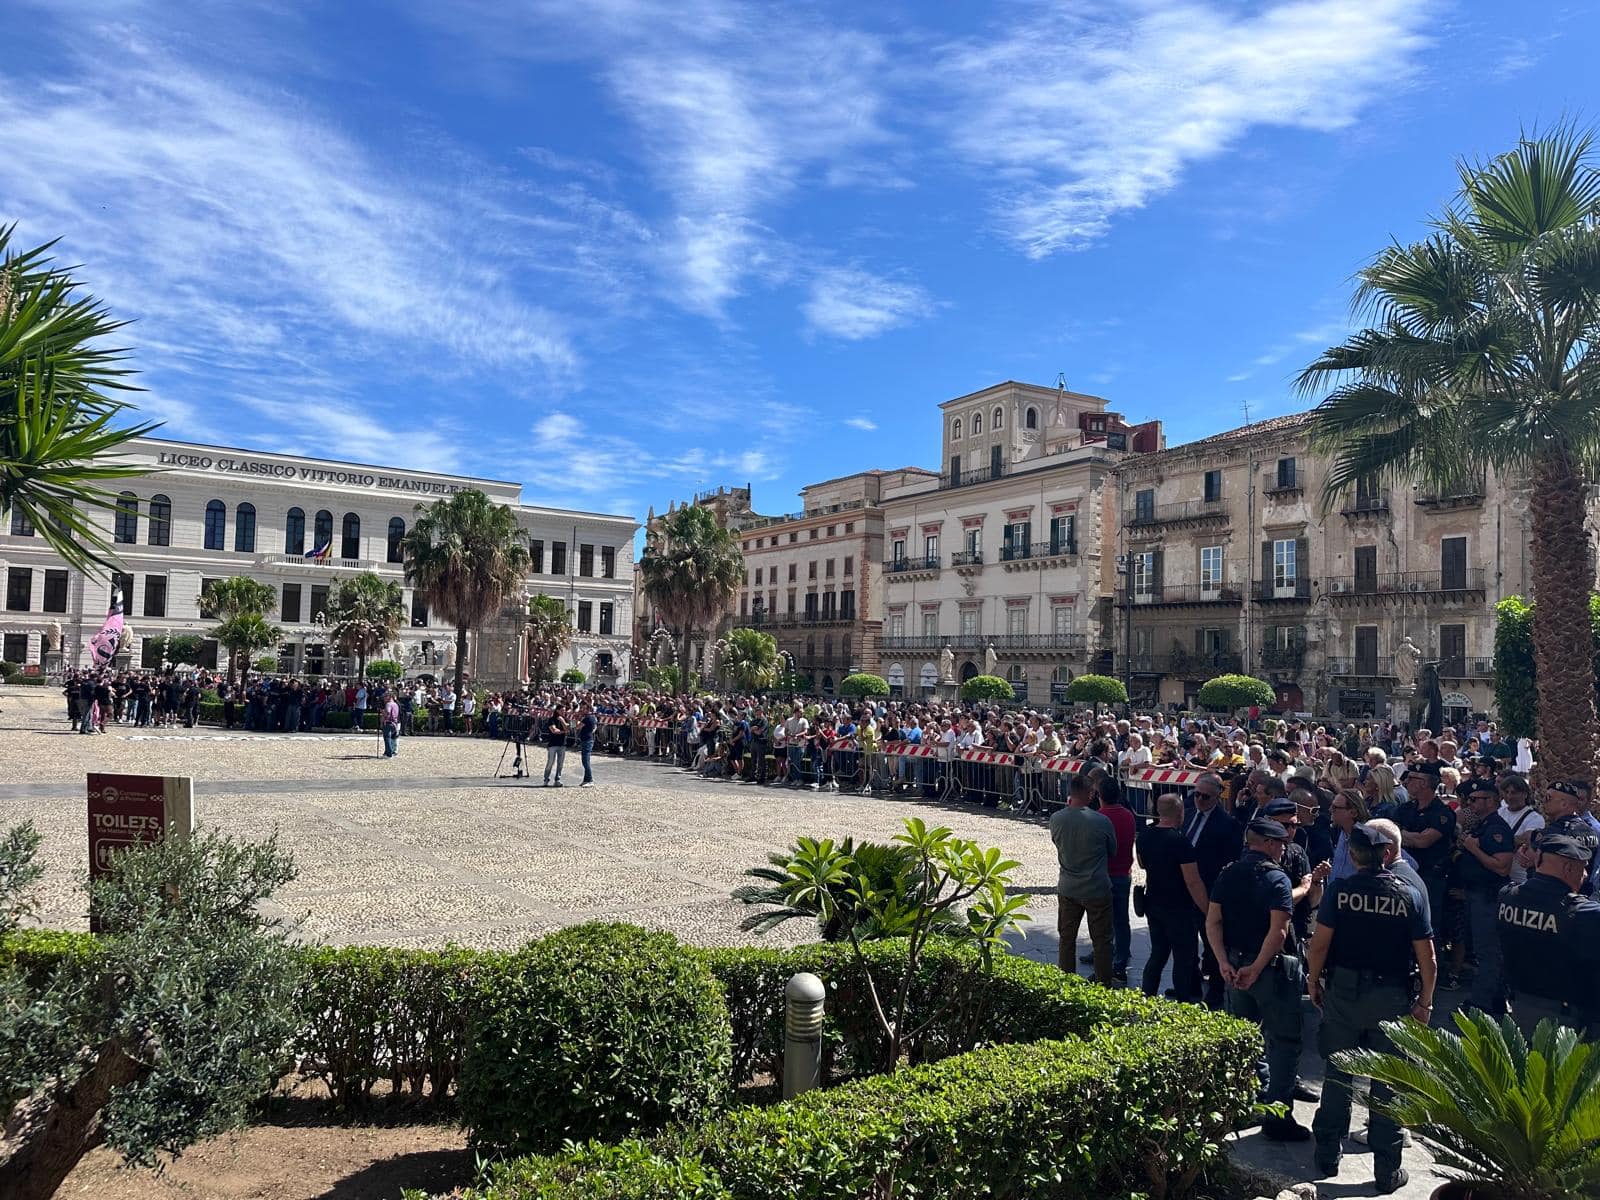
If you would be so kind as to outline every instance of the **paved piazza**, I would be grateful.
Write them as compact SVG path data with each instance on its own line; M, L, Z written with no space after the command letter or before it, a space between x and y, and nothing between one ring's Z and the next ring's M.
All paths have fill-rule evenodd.
M14 687L0 692L0 811L6 824L30 818L43 833L47 874L41 923L60 928L86 928L83 898L74 881L86 871L85 774L90 771L192 775L198 819L241 837L261 836L276 828L299 864L299 878L279 894L285 911L300 917L301 936L333 942L437 947L448 943L505 948L562 925L595 919L618 919L660 928L702 945L754 940L737 929L746 907L729 897L745 870L803 834L887 838L914 812L1019 859L1018 889L1046 892L1055 884L1055 854L1043 823L968 808L701 781L669 767L601 756L596 761L596 787L580 790L577 755L568 756L568 787L558 790L493 779L503 744L475 738L403 738L398 759L382 760L377 736L255 735L177 730L167 734L116 726L101 737L69 732L59 697ZM1055 956L1053 897L1041 894L1029 951ZM797 922L758 940L803 940L813 932Z

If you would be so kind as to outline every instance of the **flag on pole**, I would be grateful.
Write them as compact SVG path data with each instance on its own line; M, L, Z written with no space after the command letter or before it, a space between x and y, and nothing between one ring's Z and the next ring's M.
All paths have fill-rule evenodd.
M326 562L331 559L331 539L319 547L305 553L303 557L308 560Z
M97 668L103 668L110 664L115 656L124 626L123 598L120 587L113 586L108 614L100 631L90 639L89 649L93 665Z

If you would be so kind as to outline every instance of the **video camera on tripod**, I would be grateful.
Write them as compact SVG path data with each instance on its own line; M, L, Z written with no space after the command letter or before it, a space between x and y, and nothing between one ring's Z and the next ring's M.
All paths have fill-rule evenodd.
M506 751L515 746L512 778L522 779L530 773L525 769L524 754L527 743L536 739L538 733L539 719L529 712L512 710L505 713L500 726L500 736L506 743L495 772L495 777L500 778Z

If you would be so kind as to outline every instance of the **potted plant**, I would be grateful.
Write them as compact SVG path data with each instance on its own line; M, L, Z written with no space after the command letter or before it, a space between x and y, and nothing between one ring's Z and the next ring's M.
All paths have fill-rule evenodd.
M1432 1200L1556 1200L1600 1194L1600 1045L1583 1041L1573 1029L1541 1021L1530 1044L1508 1017L1499 1021L1476 1011L1454 1014L1459 1035L1406 1020L1383 1025L1396 1052L1346 1051L1333 1058L1338 1068L1389 1086L1393 1096L1375 1105L1423 1139L1451 1180L1434 1191Z

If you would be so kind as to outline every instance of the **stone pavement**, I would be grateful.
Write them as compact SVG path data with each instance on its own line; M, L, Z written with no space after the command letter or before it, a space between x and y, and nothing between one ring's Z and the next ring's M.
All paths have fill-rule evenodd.
M535 750L533 781L497 780L502 744L467 738L404 738L398 759L382 760L376 736L231 735L201 730L145 731L117 727L103 737L69 733L58 697L7 687L0 697L0 821L33 820L44 836L42 855L48 871L41 922L56 928L86 928L82 894L74 882L86 870L84 776L89 771L192 775L198 819L238 836L260 837L275 830L295 855L301 875L277 897L303 937L339 943L510 948L563 924L615 918L669 931L698 944L801 941L814 933L797 921L757 940L737 928L747 909L729 896L745 871L804 835L888 839L914 814L1018 859L1015 889L1038 899L1017 951L1043 961L1056 962L1054 851L1043 821L952 804L773 789L699 779L652 763L597 757L595 788L578 789L582 766L569 754L563 790L537 787L544 754ZM1253 1132L1239 1140L1235 1151L1245 1163L1300 1180L1310 1172L1310 1148L1279 1146ZM1320 1184L1324 1196L1371 1195L1370 1156L1353 1144L1340 1178ZM1420 1150L1407 1155L1414 1182L1401 1196L1425 1196L1435 1184ZM1137 980L1149 953L1145 922L1134 916L1131 978ZM1309 1008L1303 1075L1320 1080L1322 1063L1315 1053L1314 1014ZM1308 1123L1313 1106L1300 1105L1298 1115Z

